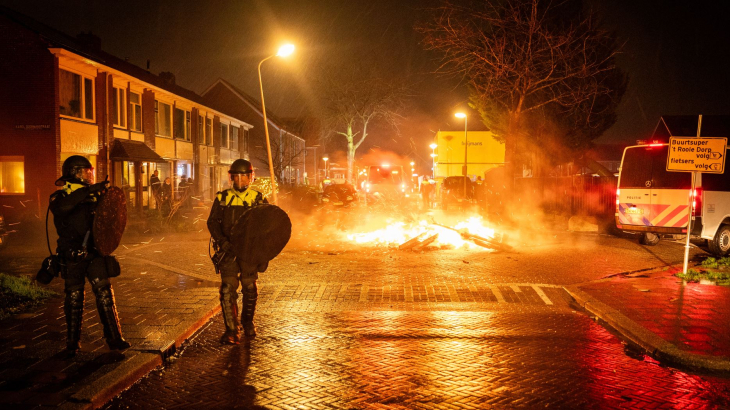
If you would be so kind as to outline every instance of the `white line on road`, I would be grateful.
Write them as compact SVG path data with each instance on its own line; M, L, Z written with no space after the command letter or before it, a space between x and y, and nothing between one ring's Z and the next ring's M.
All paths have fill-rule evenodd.
M506 303L506 302L501 292L496 285L490 285L489 287L497 299L498 303Z
M519 286L515 285L511 285L510 287L511 287L513 291L517 293L521 292L521 290Z
M536 285L533 285L532 287L538 295L545 303L547 305L553 305L552 301L548 298L546 294Z

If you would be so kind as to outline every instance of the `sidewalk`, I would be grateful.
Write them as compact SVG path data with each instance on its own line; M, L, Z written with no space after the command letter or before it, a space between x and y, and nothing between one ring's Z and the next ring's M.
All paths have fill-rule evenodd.
M219 310L217 279L210 268L209 280L204 273L185 274L182 269L136 258L132 254L144 246L125 242L129 247L127 252L121 246L117 253L122 263L122 275L112 281L124 336L133 346L123 353L108 351L96 310L94 295L87 283L82 334L82 349L73 360L63 360L61 352L65 345L66 329L63 311L63 280L55 279L49 287L60 294L31 312L0 321L0 407L8 409L44 408L57 407L71 409L95 408L101 405L157 366ZM28 254L17 258L30 265L34 259ZM21 265L16 271L24 273L32 268Z
M727 315L730 310L730 287L685 282L673 275L682 269L681 265L666 269L635 273L566 287L567 291L587 310L606 322L626 337L648 351L651 355L664 362L696 369L715 371L730 371L730 322Z

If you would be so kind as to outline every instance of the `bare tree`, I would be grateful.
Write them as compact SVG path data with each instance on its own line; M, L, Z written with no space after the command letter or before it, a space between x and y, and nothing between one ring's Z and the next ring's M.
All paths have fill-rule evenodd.
M292 143L286 138L271 138L271 150L274 172L278 179L281 180L287 167L293 167L301 165L305 152L304 144L299 145ZM255 158L263 163L266 167L270 166L266 149L256 150Z
M323 82L321 87L322 105L325 132L333 136L340 136L345 139L347 146L347 181L353 181L353 174L355 155L358 149L369 135L367 130L377 121L383 121L393 126L397 131L397 123L407 95L407 86L400 81L393 79L387 79L372 75L365 74L360 70L343 67L339 67L335 75L327 76L327 80Z
M584 12L581 0L529 0L475 1L468 5L448 1L434 9L431 20L417 28L424 36L424 47L442 53L441 71L462 76L469 86L471 105L479 111L485 124L505 143L507 182L511 187L518 151L528 147L545 146L541 140L548 133L557 138L554 144L561 145L572 141L572 145L579 146L578 140L597 136L615 122L615 109L625 90L626 77L615 65L615 58L620 48L613 34L600 28L595 16ZM568 135L553 135L570 131L572 127L582 128L581 132Z

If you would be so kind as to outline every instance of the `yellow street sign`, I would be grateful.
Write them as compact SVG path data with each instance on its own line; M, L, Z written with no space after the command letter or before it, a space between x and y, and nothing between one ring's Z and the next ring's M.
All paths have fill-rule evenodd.
M670 139L666 170L677 172L724 173L725 158L727 154L727 138L707 137L671 137Z

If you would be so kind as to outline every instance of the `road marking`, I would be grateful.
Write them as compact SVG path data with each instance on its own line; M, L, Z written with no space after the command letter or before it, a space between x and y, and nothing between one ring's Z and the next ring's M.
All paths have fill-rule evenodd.
M369 292L369 286L367 285L362 285L360 293L359 302L367 302L368 290Z
M537 285L533 285L532 287L538 295L544 301L546 305L553 305L552 301L551 301L543 291L543 290L538 287Z
M460 302L460 299L454 285L450 284L448 284L447 287L451 301L454 302Z
M496 285L489 285L489 287L495 296L499 304L500 303L506 303L506 302L501 292Z
M318 289L314 297L314 300L321 300L326 288L326 285L322 284L321 284Z
M404 300L407 302L412 302L414 301L413 296L413 290L411 286L405 286L404 291L405 289L405 295Z
M514 292L518 293L522 291L521 290L519 286L515 285L511 285L510 287L512 288Z

